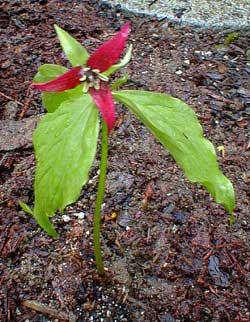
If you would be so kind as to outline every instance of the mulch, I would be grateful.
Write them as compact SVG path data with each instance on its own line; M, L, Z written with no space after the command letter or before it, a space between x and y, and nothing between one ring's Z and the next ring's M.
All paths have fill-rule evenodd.
M28 1L9 0L1 3L0 14L1 40L0 65L0 133L0 320L16 322L65 321L142 321L146 322L203 321L250 321L250 188L250 35L239 31L239 38L228 46L223 45L228 31L200 31L147 17L142 17L122 12L119 6L112 8L95 0L67 1L52 0ZM32 132L44 111L39 93L30 89L29 85L39 66L44 63L53 63L68 66L53 29L54 22L69 32L91 52L105 40L110 38L128 19L133 23L129 41L134 47L132 62L122 71L130 78L124 88L163 92L182 99L195 110L208 138L218 147L218 161L225 174L232 180L236 193L235 224L230 227L227 213L223 207L214 203L210 196L202 187L189 183L171 157L133 115L122 106L117 106L117 123L110 139L108 178L102 224L102 250L107 274L103 279L98 276L93 259L92 238L93 213L98 174L99 152L90 174L90 180L76 203L66 208L64 216L58 214L52 220L60 236L56 239L51 238L39 228L34 219L22 211L18 204L19 199L32 206L34 200L33 189L35 162L31 140Z

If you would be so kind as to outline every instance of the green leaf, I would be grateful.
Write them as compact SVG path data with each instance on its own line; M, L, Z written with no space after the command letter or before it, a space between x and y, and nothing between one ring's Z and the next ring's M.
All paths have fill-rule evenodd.
M44 64L38 68L38 71L33 80L35 83L46 82L54 79L60 75L64 73L68 70L66 67L54 64Z
M237 32L233 32L229 34L228 34L224 42L225 46L229 47L233 41L237 40L239 37L239 33Z
M36 83L41 83L49 81L54 79L60 75L66 72L68 69L62 66L57 65L53 64L44 64L38 68L38 71L33 80L35 84ZM50 93L43 92L42 95L42 102L48 112L53 112L59 107L61 103L67 100L68 100L68 96L66 92L62 92Z
M51 113L54 112L65 100L76 98L82 95L82 85L81 85L69 90L61 92L43 92L42 95L42 100L43 104L47 110L47 111ZM33 79L34 83L41 83L49 81L54 79L60 75L66 72L68 69L62 66L57 65L53 64L45 64L41 66L40 66L37 73Z
M229 219L229 223L231 227L235 222L236 220L236 217L232 214L230 214Z
M133 49L132 45L130 45L125 55L118 64L112 65L109 69L102 73L103 75L108 76L109 76L115 72L119 69L120 69L126 66L130 61L132 57L132 49Z
M163 94L150 92L125 90L113 92L114 98L130 108L133 113L149 128L154 135L164 146L174 158L178 164L184 171L188 179L192 182L198 182L205 186L212 195L217 203L224 205L231 214L235 204L234 192L233 187L229 179L225 177L219 169L216 156L215 150L211 142L204 138L202 129L195 114L189 106L177 99Z
M25 203L19 200L18 203L23 210L24 211L29 214L33 216L33 212L29 206Z
M86 94L81 97L76 99L63 102L61 106L53 113L49 113L43 117L34 133L33 140L37 162L37 167L35 177L35 200L34 215L40 226L46 230L50 235L54 236L55 232L48 218L53 215L57 209L63 210L69 204L74 202L78 199L82 186L88 181L88 173L95 156L99 129L98 112L89 94Z
M85 65L89 55L86 49L75 39L71 36L64 30L55 24L54 27L58 37L63 50L66 56L70 62L72 66L80 66Z
M128 77L126 76L124 76L120 78L114 82L110 85L111 90L113 90L117 88L122 85L126 84L128 81Z

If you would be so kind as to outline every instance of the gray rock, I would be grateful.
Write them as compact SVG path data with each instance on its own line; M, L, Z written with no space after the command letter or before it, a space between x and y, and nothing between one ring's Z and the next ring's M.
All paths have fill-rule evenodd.
M131 175L127 173L122 173L114 171L111 172L110 171L107 177L107 183L106 192L109 193L113 194L125 191L128 191L132 186L134 182L134 177Z
M133 222L131 217L128 211L126 210L125 210L121 212L118 217L117 220L118 225L122 226L120 227L125 227L130 226Z
M41 117L41 115L36 115L31 117L23 119L17 121L11 120L4 120L0 121L0 151L9 151L14 150L20 148L30 148L32 145L32 135L35 128L37 124Z
M114 275L114 279L119 283L121 284L128 285L131 283L131 278L128 271L127 266L126 260L124 258L120 258L113 262L112 265L111 269Z
M12 120L16 117L18 110L18 106L17 102L13 101L11 101L7 103L4 108L3 118L5 119Z
M166 19L177 24L190 25L197 27L221 29L226 28L233 28L237 30L250 28L250 2L247 0L173 0L154 0L156 1L148 0L103 0L104 3L108 3L114 5L121 5L122 9L124 9L134 13L155 16L161 19Z

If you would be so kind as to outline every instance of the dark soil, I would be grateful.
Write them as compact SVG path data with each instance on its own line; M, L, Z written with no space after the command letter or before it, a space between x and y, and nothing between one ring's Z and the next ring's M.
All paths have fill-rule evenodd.
M183 321L250 321L250 186L250 36L243 32L227 49L216 46L223 43L227 32L199 31L175 26L147 17L137 17L119 11L119 7L112 9L94 0L41 1L26 1L10 0L1 2L0 17L1 30L0 151L0 215L0 317L1 321L118 321L158 321L162 322ZM117 106L117 125L110 138L109 173L102 225L102 245L107 275L104 280L98 277L93 259L92 238L92 220L96 189L99 154L90 174L90 181L84 189L78 202L66 209L64 216L58 215L52 220L60 235L59 239L52 239L38 227L33 218L22 211L18 205L20 199L32 206L33 202L34 157L31 142L31 133L44 110L41 104L40 93L29 90L29 85L39 65L47 62L67 65L52 26L55 22L82 42L90 52L111 36L129 19L132 23L131 41L134 47L133 60L125 70L130 80L126 87L163 92L182 99L194 108L204 128L205 134L217 146L224 146L224 153L218 152L220 166L233 183L236 191L237 204L235 209L236 223L231 227L228 222L228 215L222 206L215 204L203 188L189 183L170 156L143 126L123 106Z

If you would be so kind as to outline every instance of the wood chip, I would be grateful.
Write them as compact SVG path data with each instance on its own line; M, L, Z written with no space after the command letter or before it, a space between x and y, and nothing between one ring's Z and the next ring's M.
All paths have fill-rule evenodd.
M38 312L63 320L67 321L74 322L78 319L77 318L72 312L66 312L60 311L56 309L52 308L47 305L34 300L27 300L22 302L22 305L27 307Z

